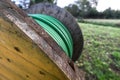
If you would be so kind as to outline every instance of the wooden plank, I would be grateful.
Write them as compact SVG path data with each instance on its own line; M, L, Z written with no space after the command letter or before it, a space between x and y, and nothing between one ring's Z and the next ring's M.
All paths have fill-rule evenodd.
M11 24L7 21L1 18L0 19L0 75L5 78L9 80L24 80L28 78L30 79L28 80L65 80L63 79L68 80L68 79L60 69L51 61L49 57L48 58L41 49L30 39L15 26L17 25Z

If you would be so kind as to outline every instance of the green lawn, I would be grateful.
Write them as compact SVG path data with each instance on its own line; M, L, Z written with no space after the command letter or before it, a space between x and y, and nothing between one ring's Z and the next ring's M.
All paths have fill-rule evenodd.
M84 19L82 20L78 20L81 22L85 23L89 23L99 25L107 26L120 27L120 19Z
M85 21L94 22L107 23L120 23L120 19L84 19Z
M83 69L86 73L86 80L120 80L120 28L108 26L104 26L91 24L83 23L79 23L83 33L84 39L84 49L82 55L78 61L79 62L76 62L79 67Z

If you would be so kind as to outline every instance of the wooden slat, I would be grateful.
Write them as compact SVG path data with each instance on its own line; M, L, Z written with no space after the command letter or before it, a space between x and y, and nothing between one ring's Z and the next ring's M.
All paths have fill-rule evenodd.
M31 39L30 39L17 28L16 25L12 24L14 25L11 24L7 21L1 18L0 19L0 76L5 79L12 80L24 80L28 78L30 79L28 80L65 80L63 79L68 80L68 79L60 69L51 61L37 45L33 43Z

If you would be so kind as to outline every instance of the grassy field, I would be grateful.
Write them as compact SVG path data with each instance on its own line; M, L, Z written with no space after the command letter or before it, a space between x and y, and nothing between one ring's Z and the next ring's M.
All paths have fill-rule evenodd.
M107 26L97 25L86 23L79 23L81 27L84 37L84 48L83 53L79 60L77 61L79 62L76 62L79 67L83 69L86 73L86 80L120 80L120 28L116 27Z
M83 19L86 21L92 22L105 23L120 23L120 19Z
M85 19L83 20L79 20L80 22L85 23L89 23L99 25L107 26L120 27L120 19Z

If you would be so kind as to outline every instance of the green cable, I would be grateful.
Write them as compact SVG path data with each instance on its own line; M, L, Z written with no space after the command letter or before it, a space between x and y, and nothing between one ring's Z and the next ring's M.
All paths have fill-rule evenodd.
M65 52L70 58L72 58L73 48L73 43L72 38L69 32L65 26L58 20L51 16L46 15L42 14L29 14L29 16L33 18L47 33L54 39L57 43Z

